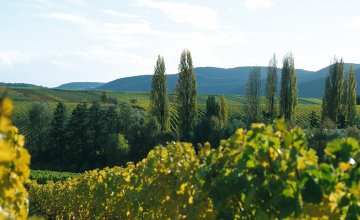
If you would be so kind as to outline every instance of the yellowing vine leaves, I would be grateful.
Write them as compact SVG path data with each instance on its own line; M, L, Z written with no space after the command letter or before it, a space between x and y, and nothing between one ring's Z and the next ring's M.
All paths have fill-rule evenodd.
M28 194L24 186L29 177L30 171L29 167L30 161L30 156L25 148L23 148L24 144L24 137L18 134L18 129L11 124L9 117L12 113L13 107L12 103L8 98L0 99L0 219L26 219L28 214Z
M283 121L279 120L273 125L253 124L252 129L248 131L240 129L230 138L221 142L220 146L214 150L207 144L200 147L197 153L189 143L171 143L166 146L157 146L138 164L128 163L126 167L117 167L91 171L67 181L40 185L33 183L30 188L30 196L37 212L50 218L71 219L232 219L306 219L310 218L333 219L360 219L360 185L359 181L360 175L359 163L360 159L360 151L358 143L353 139L340 139L329 143L325 151L326 155L324 161L319 162L315 150L308 148L304 133L300 129L287 130Z

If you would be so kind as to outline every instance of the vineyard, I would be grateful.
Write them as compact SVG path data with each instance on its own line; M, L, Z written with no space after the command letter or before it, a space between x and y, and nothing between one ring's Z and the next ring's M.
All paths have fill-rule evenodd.
M278 119L274 125L253 124L250 130L238 129L236 133L227 140L223 140L218 148L212 148L206 142L196 153L191 143L171 143L166 146L158 146L149 152L146 158L135 164L130 162L124 167L117 167L88 171L81 175L73 174L62 174L43 171L35 171L31 174L33 181L29 182L29 167L30 157L23 147L24 141L23 136L19 135L8 119L12 111L12 103L5 98L0 105L0 148L2 153L0 157L0 219L26 219L28 214L29 200L32 213L51 219L165 219L169 218L184 219L307 219L311 218L326 219L360 219L360 166L360 148L356 140L349 138L339 139L329 142L324 150L325 156L318 157L313 145L308 147L304 132L299 128L288 131L283 121ZM26 183L30 184L25 188Z
M94 101L99 101L102 93L98 91L76 91L39 88L11 88L7 90L8 96L13 99L15 104L14 113L12 117L14 124L18 126L23 134L27 134L27 132L24 128L22 119L26 118L26 113L34 103L41 103L47 107L51 112L55 109L58 102L62 102L66 105L69 115L78 103L87 102L90 104ZM308 127L311 111L314 111L320 115L321 99L303 98L299 98L298 105L295 112L295 123L300 127ZM147 93L117 92L108 92L109 96L110 97L119 101L144 110L148 110L149 106L149 97ZM229 120L238 119L243 119L244 115L244 106L246 102L245 97L238 95L225 95L225 97L228 107ZM174 94L169 94L170 106L170 124L172 132L176 132L178 120ZM200 118L204 115L205 111L207 95L199 95L198 100L198 114Z
M91 171L67 181L40 185L32 182L29 192L35 211L48 218L73 219L160 219L174 218L179 219L272 219L276 218L305 219L313 218L326 219L358 219L360 215L360 178L359 173L360 149L358 143L350 138L330 142L325 150L326 156L320 161L314 150L308 147L302 129L287 130L282 122L278 121L274 126L266 126L262 124L253 124L252 130L246 131L240 128L232 137L222 142L220 148L212 149L206 144L196 153L192 145L187 143L172 143L165 147L159 146L154 148L145 159L136 164L128 163L126 167L117 167Z
M51 171L43 170L31 170L30 175L30 180L31 180L39 184L44 184L50 181L54 182L63 181L70 179L79 175L78 173L62 172Z

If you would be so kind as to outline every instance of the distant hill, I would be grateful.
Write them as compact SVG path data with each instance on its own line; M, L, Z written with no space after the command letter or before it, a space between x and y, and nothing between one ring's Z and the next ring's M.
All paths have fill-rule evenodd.
M243 95L245 92L245 87L251 67L222 68L212 67L198 67L194 69L197 77L198 89L198 94L239 94ZM59 86L58 89L90 90L119 91L134 92L149 92L151 85L152 75L144 75L122 78L106 83L70 83ZM309 71L301 69L297 69L299 97L312 97L317 98L322 96L325 78L329 71L329 66L328 66L317 71ZM168 74L168 89L169 93L173 93L176 84L178 79L178 74ZM347 73L351 65L356 69L356 75L358 82L360 79L360 64L351 64L347 63L345 66L345 72ZM262 84L262 90L264 90L265 78L266 80L267 67L260 67ZM278 69L278 75L280 80L281 69ZM357 89L360 95L360 83Z
M197 77L198 89L199 94L243 94L246 82L247 82L249 72L252 67L239 67L227 69L212 67L199 67L194 69ZM126 77L115 80L96 88L100 90L116 91L149 92L151 85L152 75L142 75L140 76ZM172 93L178 79L178 74L168 74L168 91ZM297 69L297 74L301 76L301 80L309 80L313 79L313 72L300 69ZM260 67L261 75L263 79L266 77L267 67ZM278 74L280 75L280 70L278 70Z
M16 87L31 88L47 88L45 87L31 84L23 83L8 83L0 82L0 87Z
M79 90L91 90L101 86L106 83L96 82L73 82L69 83L63 84L55 88L60 89Z
M298 84L299 96L300 97L308 98L312 97L317 98L324 96L323 95L325 84L325 80L329 69L327 67L326 70L322 71L322 73L326 73L320 78L308 81L301 83ZM357 94L360 94L360 65L356 64L358 65L354 65L355 69L355 75L357 83ZM345 78L347 78L347 75L350 67L348 66L349 67L345 67Z

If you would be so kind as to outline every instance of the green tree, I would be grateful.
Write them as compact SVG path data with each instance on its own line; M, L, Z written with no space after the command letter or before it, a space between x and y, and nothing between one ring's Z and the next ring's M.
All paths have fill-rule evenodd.
M197 116L197 85L196 76L193 69L193 64L192 57L189 50L185 49L181 55L179 67L179 78L175 90L177 106L177 110L179 119L178 127L179 125L179 133L183 141L189 141L191 138L191 133L195 124Z
M277 83L277 61L275 53L269 62L268 70L267 71L266 88L265 92L266 102L266 110L268 115L271 120L273 120L276 115L276 103Z
M343 105L344 81L344 63L342 59L340 60L334 58L333 62L330 66L328 75L326 79L325 86L325 90L323 98L322 109L322 119L328 118L332 120L333 122L337 123L340 117L343 112Z
M199 143L210 142L212 146L216 146L219 144L220 140L223 136L224 132L223 125L221 118L221 108L219 103L216 99L215 96L208 96L206 103L206 111L204 117L199 121L194 130L195 135L194 136L194 141L195 143Z
M223 95L222 94L219 98L220 106L220 119L224 127L228 126L228 109L225 99Z
M250 71L248 81L246 87L246 97L247 103L245 106L245 116L247 120L248 126L252 123L259 122L260 118L260 103L261 99L260 94L260 68L258 67L253 67Z
M88 161L91 150L90 146L92 146L91 139L91 131L89 127L89 112L86 103L78 104L72 112L67 128L69 132L69 143L68 152L67 152L69 156L67 157L69 165L70 165L72 170L84 170L89 168L83 165Z
M347 120L349 123L353 123L355 119L356 115L356 98L357 94L356 93L356 89L357 83L355 77L355 73L352 66L351 67L349 73L347 87L347 96L346 100L347 100L346 104L347 110Z
M101 161L99 160L103 154L104 146L108 140L107 136L108 138L109 133L107 133L106 126L107 123L106 118L106 112L100 109L100 106L98 102L94 102L92 106L88 109L89 116L88 121L88 127L90 134L90 145L87 146L87 152L88 158L86 159L90 162L91 160L91 165L95 167L90 168L94 168L100 166Z
M102 92L101 97L101 102L103 103L107 103L109 101L109 97L107 92Z
M220 106L218 102L215 98L215 96L211 96L213 95L209 96L208 97L206 103L206 111L205 116L208 117L214 116L216 117L220 117Z
M112 134L108 136L109 142L106 146L104 158L106 161L106 165L109 166L113 166L126 165L127 159L129 152L130 148L129 147L128 142L122 134Z
M280 101L280 112L283 117L287 120L291 120L293 116L295 108L297 104L298 95L297 94L297 77L295 71L294 61L294 57L292 53L288 53L284 58L283 60L283 64L281 80Z
M48 106L41 103L34 103L30 108L27 113L27 119L26 130L27 130L26 134L27 146L32 156L33 165L34 164L48 163L50 159L48 156L52 149L49 145L49 134L51 118L51 112Z
M157 119L161 127L161 131L169 131L170 127L170 122L169 103L167 91L167 78L165 73L166 71L164 59L159 54L154 70L154 74L152 79L152 83L150 95L150 111L151 115Z
M50 142L52 146L53 150L51 157L57 162L61 164L63 164L63 160L64 152L66 148L67 140L66 135L67 131L66 126L68 118L67 119L66 107L63 103L59 102L53 114L53 118L51 122L50 135Z

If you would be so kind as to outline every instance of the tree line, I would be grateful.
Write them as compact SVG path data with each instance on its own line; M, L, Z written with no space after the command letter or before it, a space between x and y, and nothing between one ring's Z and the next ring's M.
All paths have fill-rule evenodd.
M282 60L281 77L279 81L278 77L277 58L273 54L268 65L265 83L265 93L261 95L261 76L259 67L254 67L250 70L246 90L244 110L244 115L240 118L229 119L228 108L224 95L208 96L206 103L205 113L200 117L198 108L197 83L191 52L185 48L181 54L178 68L179 76L174 92L175 96L175 106L177 118L176 129L170 129L170 104L167 89L167 78L165 61L163 57L159 55L156 61L151 85L149 111L136 108L120 101L103 106L98 101L89 106L85 103L78 104L69 115L64 103L59 103L57 107L52 114L44 113L44 106L37 104L30 109L27 116L28 120L27 144L33 157L32 167L59 170L80 171L107 166L124 164L128 161L138 161L145 157L152 147L176 140L191 142L195 147L199 143L209 142L213 146L218 146L221 139L231 135L239 127L249 127L251 123L260 122L271 123L276 117L283 117L291 125L294 120L295 109L298 103L297 88L297 76L295 70L294 57L292 53L286 54ZM350 69L347 80L344 76L344 64L342 60L334 59L329 71L326 81L322 107L321 122L331 120L339 127L351 124L356 116L356 83L354 70ZM311 112L310 126L318 127L320 123L316 112ZM107 93L102 93L100 102L109 104Z
M265 109L261 111L262 96L260 90L261 86L260 71L260 67L254 67L250 70L249 77L246 88L246 94L245 117L248 125L255 122L259 122L268 120L272 121L276 117L284 117L287 122L292 122L298 101L297 78L294 62L294 57L292 53L288 53L284 58L282 64L281 73L280 92L277 88L278 83L277 62L275 54L271 59L268 66L265 89ZM344 61L334 58L334 59L329 68L329 74L327 75L322 102L321 121L330 120L339 126L339 128L343 128L349 125L353 125L356 114L356 82L354 69L351 66L346 79L344 71ZM314 122L316 113L312 111L311 115L313 126L319 122Z
M147 155L148 151L155 145L162 144L175 139L170 132L162 132L159 125L155 119L148 116L144 110L132 107L125 103L120 103L118 107L114 105L101 105L98 101L90 105L85 103L78 104L70 113L68 107L62 103L59 103L53 112L44 104L36 103L28 110L24 127L27 142L26 144L32 156L32 169L44 169L64 171L73 171L77 172L97 168L101 168L107 166L124 165L129 161L136 161L140 160Z

